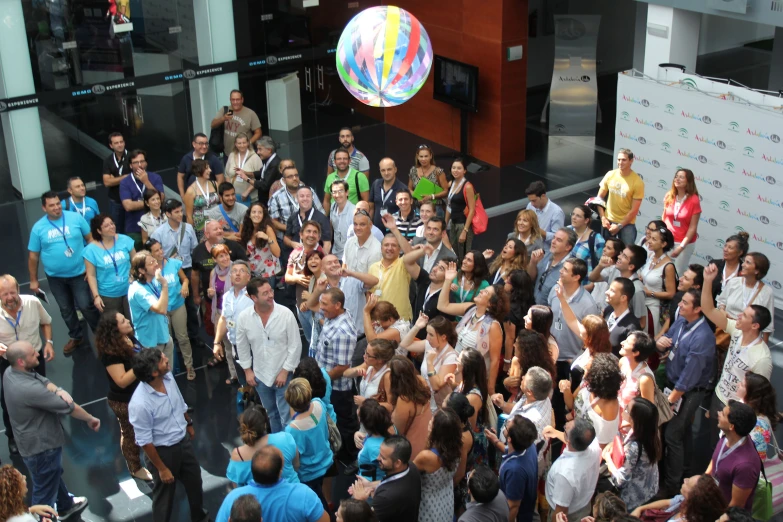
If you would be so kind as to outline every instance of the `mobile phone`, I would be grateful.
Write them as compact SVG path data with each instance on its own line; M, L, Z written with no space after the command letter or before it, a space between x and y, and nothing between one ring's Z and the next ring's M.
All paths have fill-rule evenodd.
M226 115L230 115L229 116L233 115L233 111L234 110L230 109L226 112Z

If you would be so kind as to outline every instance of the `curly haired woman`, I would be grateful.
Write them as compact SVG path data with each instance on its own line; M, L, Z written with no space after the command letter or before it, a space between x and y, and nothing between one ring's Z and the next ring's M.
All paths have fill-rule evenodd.
M5 465L0 468L0 503L0 520L7 522L37 522L37 517L48 517L57 516L56 512L53 508L43 505L37 505L27 508L24 504L24 499L28 491L25 476L23 475L11 465Z

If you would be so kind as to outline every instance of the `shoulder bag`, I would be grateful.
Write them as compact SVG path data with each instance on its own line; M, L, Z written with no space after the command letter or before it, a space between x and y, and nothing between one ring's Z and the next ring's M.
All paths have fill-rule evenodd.
M474 191L475 209L471 224L471 228L473 232L474 236L485 232L488 226L488 217L486 211L480 198L480 194L476 192L474 186ZM463 187L463 196L466 201L466 206L463 212L466 217L469 215L469 207L467 204L468 197L466 192L467 182Z

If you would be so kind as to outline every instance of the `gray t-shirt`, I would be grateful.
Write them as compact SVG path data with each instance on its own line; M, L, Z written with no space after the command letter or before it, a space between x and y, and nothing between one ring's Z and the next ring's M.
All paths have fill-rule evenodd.
M234 141L239 132L246 134L249 141L252 137L253 132L261 127L260 121L257 115L252 109L243 106L242 110L233 112L232 119L224 123L224 153L226 156L233 151ZM218 112L215 117L223 117L224 112L222 107Z
M467 508L463 515L459 517L458 522L507 522L509 515L509 509L506 497L500 489L495 499L487 503L481 503L471 502L467 504Z
M553 287L550 292L548 302L553 314L553 323L550 331L557 342L559 349L558 361L567 361L575 358L584 350L584 343L566 324L561 308L560 302ZM569 305L579 321L589 314L601 315L600 311L592 297L581 285L576 293L571 299Z
M64 400L47 389L48 379L31 371L19 371L9 367L4 373L3 386L7 410L21 457L29 457L45 451L62 447L65 443L64 433L60 421L60 415L68 415L74 410L74 404L67 404Z
M207 216L209 220L215 220L220 222L224 232L229 233L239 232L238 231L248 209L248 207L243 204L237 202L230 211L224 209L222 204L213 207L206 212ZM225 210L226 216L224 216L221 209ZM228 215L229 220L225 219ZM231 224L235 227L236 228L232 228Z

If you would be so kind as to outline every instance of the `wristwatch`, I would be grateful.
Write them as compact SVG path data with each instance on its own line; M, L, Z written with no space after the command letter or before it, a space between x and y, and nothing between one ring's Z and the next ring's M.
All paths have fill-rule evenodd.
M47 338L46 343L49 343L53 345L54 344L53 341L54 340L48 339Z
M427 373L427 376L430 377L434 376L436 373L435 371L431 371Z
M192 427L193 425L193 420L191 419L187 421L187 427Z

